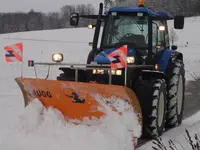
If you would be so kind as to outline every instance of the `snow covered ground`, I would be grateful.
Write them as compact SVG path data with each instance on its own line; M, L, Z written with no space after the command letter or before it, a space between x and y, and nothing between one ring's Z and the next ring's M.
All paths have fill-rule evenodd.
M37 101L30 106L31 107L24 108L24 104L22 94L14 80L14 78L21 75L21 64L17 63L13 64L8 64L4 62L4 54L3 47L8 44L13 44L17 42L23 42L24 46L24 54L23 75L27 77L34 77L34 73L33 69L27 67L27 60L46 61L51 61L51 54L54 52L64 52L65 62L76 63L85 63L87 55L92 48L88 46L88 42L92 41L93 30L89 30L86 28L81 28L79 29L66 29L46 31L29 32L25 32L9 34L4 34L0 35L0 46L2 50L0 52L0 131L0 149L7 150L27 150L42 150L46 149L53 150L60 150L69 148L77 150L81 149L94 150L92 149L127 150L132 150L132 144L129 132L127 132L127 124L120 117L113 114L103 121L105 122L107 128L103 127L89 129L89 128L82 126L75 126L63 124L62 116L58 112L51 110L45 111L44 117L40 117L37 110L41 110L41 105ZM185 30L180 31L176 31L179 37L177 43L180 48L179 50L184 53L184 59L187 71L186 74L187 80L193 80L190 74L194 72L199 75L200 71L199 66L200 60L199 55L200 41L198 37L200 23L200 17L196 18L187 18L185 26ZM186 140L183 135L185 127L193 131L198 132L200 121L200 115L198 112L197 114L185 120L181 126L165 133L162 137L166 140L170 138L174 140L182 141ZM46 75L47 67L43 66L37 69L38 76L44 78ZM57 67L52 67L50 78L55 78L59 72L56 72ZM152 143L150 142L139 148L141 150L150 149Z

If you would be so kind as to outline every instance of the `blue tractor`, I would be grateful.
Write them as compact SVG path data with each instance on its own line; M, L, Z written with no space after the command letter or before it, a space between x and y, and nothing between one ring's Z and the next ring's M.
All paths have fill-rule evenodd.
M159 136L167 129L169 129L181 124L182 120L184 103L185 79L185 72L183 58L183 54L177 51L177 46L174 45L170 46L167 20L174 20L174 29L183 29L184 25L184 17L180 16L170 17L167 13L154 10L144 7L144 3L140 2L138 7L115 7L111 8L103 14L103 4L99 4L99 11L98 15L80 15L77 13L72 13L70 19L70 24L73 26L78 26L79 18L96 19L96 24L87 26L90 28L95 28L92 45L92 49L88 55L87 64L94 64L86 67L91 69L92 67L95 69L79 72L78 81L83 82L89 82L93 81L101 84L124 85L124 84L135 92L141 106L143 126L143 135L146 137L155 137ZM116 70L112 72L112 80L110 80L108 72L103 65L110 64L110 60L108 59L107 55L123 45L127 45L128 49L128 54L127 58L128 66L127 73L124 68ZM57 77L57 80L73 81L75 80L74 73L68 68L61 67L60 69L64 72ZM100 46L98 48L98 42L101 34ZM102 65L102 67L95 67L95 65Z

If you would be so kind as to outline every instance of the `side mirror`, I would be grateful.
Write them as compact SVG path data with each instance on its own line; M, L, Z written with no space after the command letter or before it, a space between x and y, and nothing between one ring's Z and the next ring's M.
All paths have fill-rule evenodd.
M173 45L172 45L171 49L173 50L177 50L177 46Z
M174 28L177 29L183 29L184 27L184 16L175 16L174 21Z
M77 13L71 13L70 20L70 25L73 26L78 26L79 18L79 14Z

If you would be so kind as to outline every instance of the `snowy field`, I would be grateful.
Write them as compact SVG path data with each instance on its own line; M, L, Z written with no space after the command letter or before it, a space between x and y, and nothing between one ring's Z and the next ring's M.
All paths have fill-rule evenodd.
M85 63L88 53L91 49L88 44L92 40L93 32L95 30L89 30L86 28L82 28L78 29L66 29L46 31L26 32L0 35L0 46L2 50L0 52L0 118L0 149L5 150L42 150L46 149L51 150L66 150L67 148L77 150L83 149L84 150L103 150L133 150L130 134L127 130L128 128L127 118L121 118L115 114L111 114L105 118L104 123L105 126L90 128L83 126L74 126L70 124L66 125L58 111L50 110L46 110L42 118L37 111L41 109L41 105L37 101L28 107L24 109L24 101L20 90L14 80L15 77L21 76L21 64L17 63L13 64L5 64L3 47L9 44L13 44L17 42L23 42L24 48L23 76L30 77L34 77L34 73L33 69L27 67L27 60L44 61L51 61L51 54L54 52L62 52L64 55L64 61L72 63ZM193 79L190 74L195 72L198 75L200 71L199 65L200 61L199 51L200 47L200 40L198 36L200 33L200 17L196 18L189 18L186 20L185 29L181 31L176 31L179 37L177 43L181 52L184 53L184 59L186 70L186 76L188 81ZM195 132L199 132L200 120L200 113L198 113L183 121L183 125L167 132L162 136L166 140L171 139L186 143L183 133L185 128ZM45 78L47 70L47 66L37 67L38 77ZM56 67L51 68L51 74L50 78L54 79L59 73ZM150 142L137 149L142 150L151 149L152 142ZM130 128L134 128L134 134L138 134L138 124L136 123ZM185 145L186 149L189 146Z

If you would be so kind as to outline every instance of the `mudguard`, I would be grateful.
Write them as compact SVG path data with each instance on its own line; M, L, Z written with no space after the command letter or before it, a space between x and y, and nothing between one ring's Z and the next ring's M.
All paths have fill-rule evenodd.
M174 57L172 58L177 58L182 60L183 58L182 53L178 52L174 50L165 49L167 50L163 50L159 52L156 58L156 62L155 63L159 64L159 71L162 72L166 72L167 67L172 56Z

